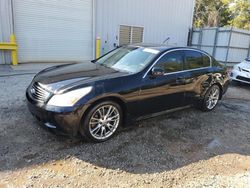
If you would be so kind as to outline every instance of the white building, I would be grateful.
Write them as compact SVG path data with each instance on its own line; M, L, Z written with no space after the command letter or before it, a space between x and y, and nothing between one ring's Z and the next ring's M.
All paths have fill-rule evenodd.
M188 31L192 26L193 15L195 0L0 0L0 42L7 42L11 33L15 34L19 48L18 53L19 62L28 62L81 61L93 59L95 52L95 41L97 37L101 37L101 52L105 53L117 46L121 44L142 42L147 43L161 43L169 37L168 43L183 46L187 45ZM0 64L10 63L9 52L0 51Z

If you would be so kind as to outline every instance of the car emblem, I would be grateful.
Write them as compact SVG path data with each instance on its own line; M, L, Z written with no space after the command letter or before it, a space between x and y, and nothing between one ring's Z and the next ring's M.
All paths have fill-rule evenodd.
M30 92L32 93L30 94L35 94L36 93L34 88L31 88Z

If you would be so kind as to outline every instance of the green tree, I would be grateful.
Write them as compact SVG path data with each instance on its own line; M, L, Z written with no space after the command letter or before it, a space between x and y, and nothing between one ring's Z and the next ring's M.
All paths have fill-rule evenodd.
M196 0L196 3L194 17L194 27L218 27L228 25L232 19L232 15L229 8L230 3L232 3L232 0Z
M250 0L196 0L196 3L194 17L194 27L216 27L231 26L239 28L246 29L250 30Z
M234 3L231 4L230 10L232 13L233 18L230 22L230 26L231 25L238 28L246 29L250 30L250 0L235 0Z

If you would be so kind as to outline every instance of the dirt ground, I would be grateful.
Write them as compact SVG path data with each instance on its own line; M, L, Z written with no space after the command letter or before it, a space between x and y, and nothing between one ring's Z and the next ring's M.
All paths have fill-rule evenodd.
M6 77L0 77L0 187L101 187L231 187L249 187L250 181L250 86L233 84L214 112L206 113L192 108L140 122L138 127L123 131L114 138L102 144L85 143L79 140L57 136L40 128L27 109L25 102L25 90L34 75L30 74Z

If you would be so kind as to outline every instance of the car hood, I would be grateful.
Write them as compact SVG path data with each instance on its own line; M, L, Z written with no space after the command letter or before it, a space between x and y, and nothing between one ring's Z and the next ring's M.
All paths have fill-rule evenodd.
M250 70L250 62L245 60L246 61L241 62L243 63L238 64L239 67L245 69Z
M36 75L33 81L39 83L44 86L48 90L52 92L58 91L60 89L64 89L96 81L101 80L113 78L121 76L128 74L129 73L119 72L110 68L95 64L91 62L85 62L83 63L73 64L56 66L48 68L42 71Z

